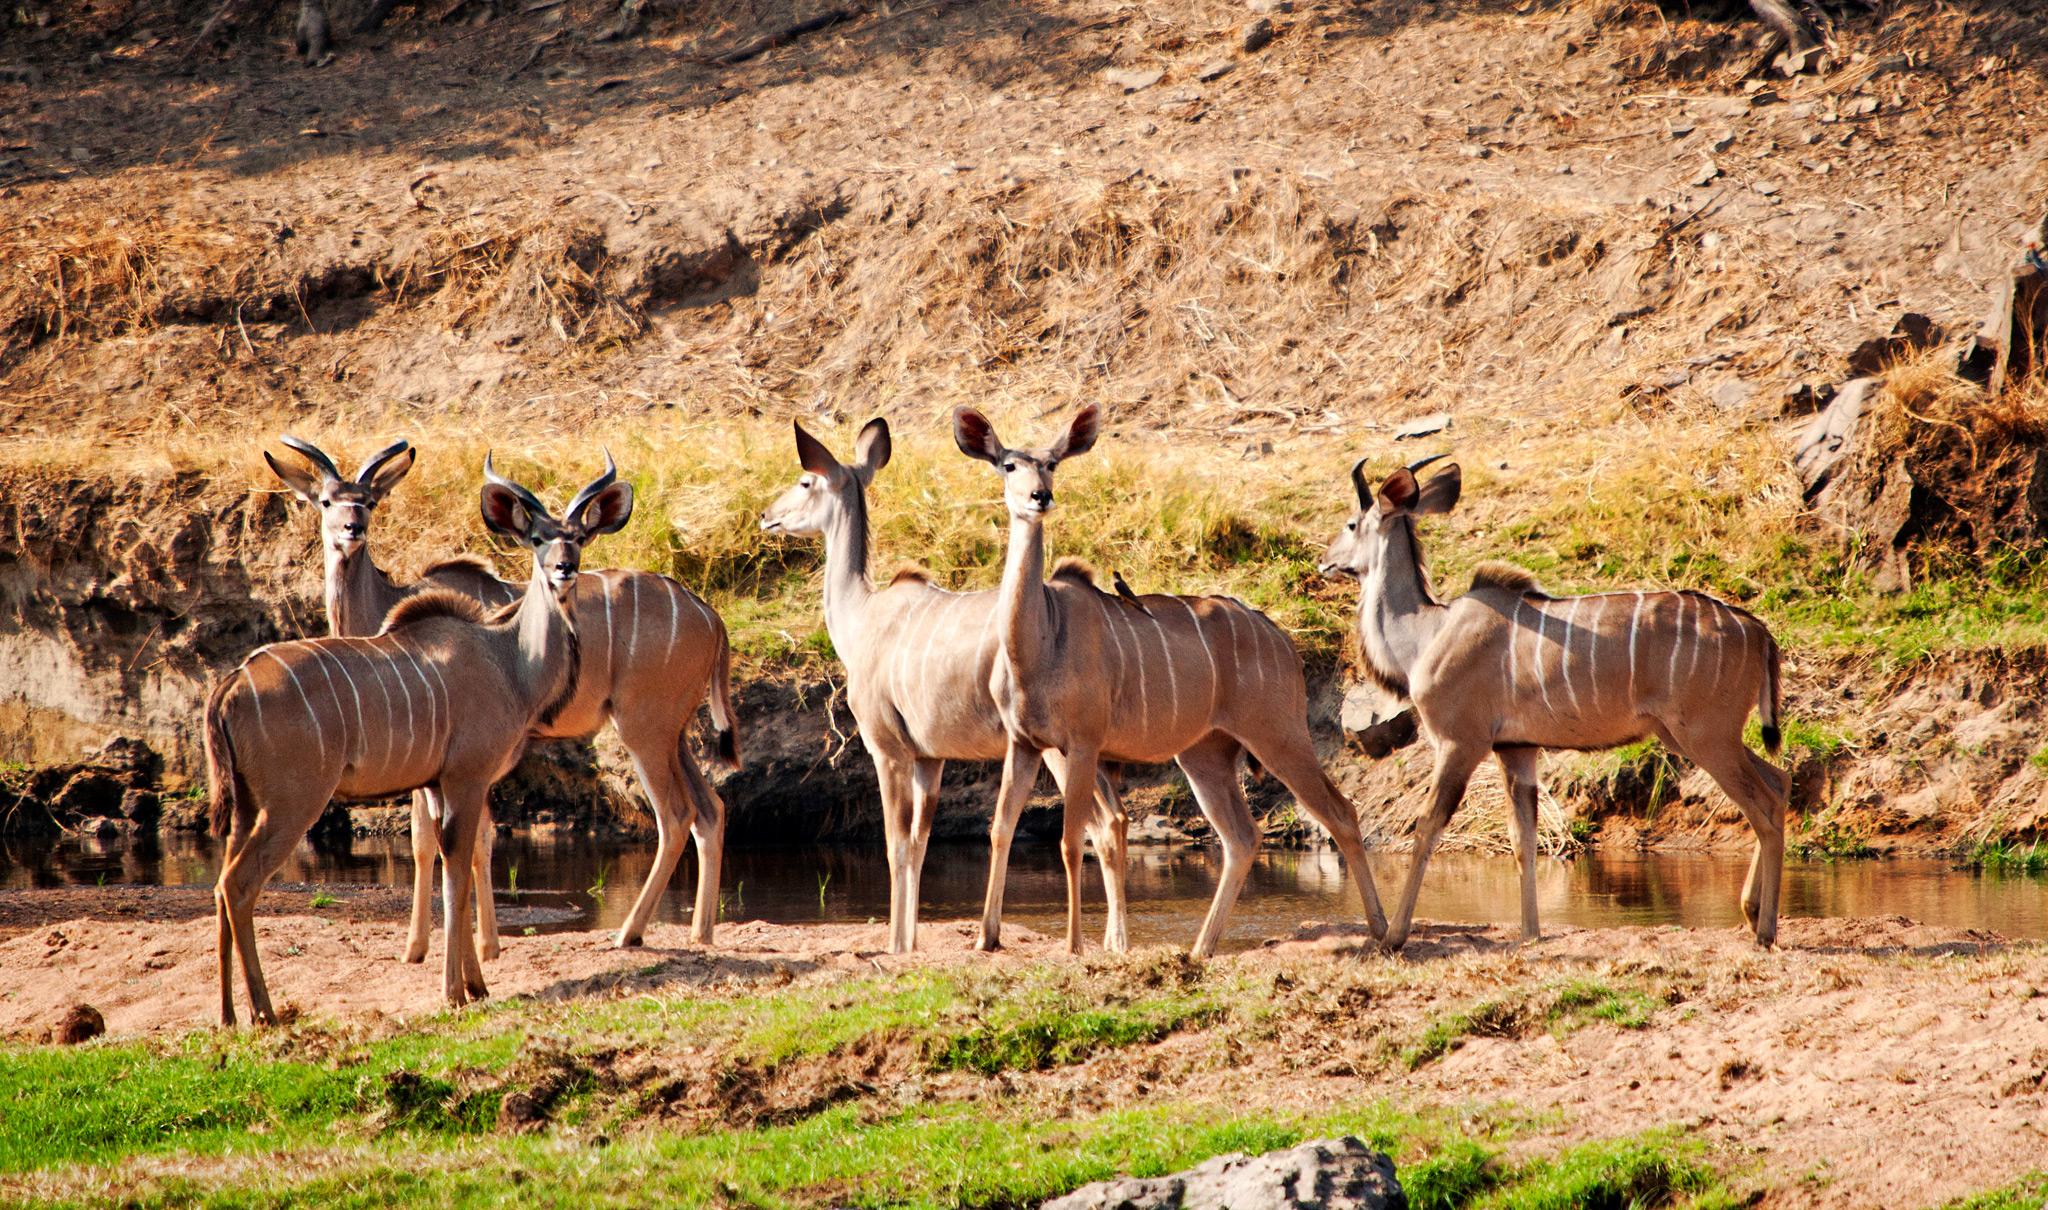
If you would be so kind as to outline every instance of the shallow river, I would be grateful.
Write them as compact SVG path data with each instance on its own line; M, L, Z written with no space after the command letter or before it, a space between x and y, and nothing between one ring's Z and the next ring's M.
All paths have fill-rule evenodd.
M1786 916L1906 916L1928 924L1991 929L2012 937L2048 937L2048 880L1978 874L1937 860L1788 862L1783 896ZM1729 926L1739 922L1738 895L1747 859L1731 854L1593 852L1570 862L1545 859L1538 867L1542 920L1555 924ZM612 927L624 916L653 857L653 844L561 835L500 839L495 851L497 897L514 922L546 930ZM726 855L724 918L789 923L880 919L887 911L887 869L879 846L734 850ZM161 841L0 841L0 892L26 887L211 883L215 841L182 834ZM1334 852L1268 852L1258 862L1232 920L1231 939L1239 946L1290 930L1305 920L1359 920L1362 908ZM1130 935L1135 944L1191 940L1213 888L1218 863L1212 849L1132 846ZM1513 923L1519 914L1515 866L1506 857L1442 854L1432 861L1417 915L1435 920ZM336 851L302 843L277 882L407 884L412 864L404 837L373 837ZM1049 933L1064 928L1062 876L1055 845L1018 840L1006 892L1006 918ZM987 855L983 844L933 844L923 880L923 920L979 916ZM659 915L667 921L686 920L695 864L686 858ZM1381 895L1391 899L1407 855L1384 852L1372 860ZM1102 895L1093 861L1088 866L1089 935L1100 935Z

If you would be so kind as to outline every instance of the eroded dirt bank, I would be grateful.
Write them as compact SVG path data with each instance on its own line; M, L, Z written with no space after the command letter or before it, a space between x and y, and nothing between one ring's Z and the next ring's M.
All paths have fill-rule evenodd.
M680 928L656 926L644 951L614 951L600 935L508 936L488 975L497 996L602 1002L790 994L909 969L1026 971L1049 962L1086 997L1113 1005L1149 986L1222 999L1164 1037L1037 1072L931 1074L903 1034L901 1056L860 1043L842 1068L809 1062L753 1070L745 1087L756 1114L822 1094L885 1106L1006 1097L1064 1116L1193 1095L1276 1112L1382 1097L1437 1104L1510 1105L1531 1123L1522 1148L1673 1126L1712 1143L1715 1164L1777 1205L1927 1204L2006 1181L2038 1164L2048 1120L2048 950L1983 933L1942 931L1891 919L1787 921L1779 950L1764 953L1736 930L1564 929L1525 949L1501 929L1425 926L1398 959L1366 952L1356 929L1317 925L1201 968L1151 952L1126 962L1057 956L1047 939L1023 931L995 958L971 953L969 923L932 923L916 957L880 954L881 926L725 925L714 951L684 949ZM0 1033L32 1033L74 999L101 1007L114 1035L174 1033L204 1024L215 1000L210 919L111 920L97 912L0 940ZM393 953L399 926L351 903L341 916L263 915L258 930L274 993L304 1014L305 1027L361 1039L399 1030L438 999L438 968L399 964ZM668 1070L659 1039L604 1051L605 1071Z

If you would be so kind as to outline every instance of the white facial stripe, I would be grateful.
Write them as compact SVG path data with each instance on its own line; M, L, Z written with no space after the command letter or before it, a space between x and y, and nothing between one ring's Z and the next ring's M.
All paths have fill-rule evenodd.
M1628 695L1630 707L1633 709L1636 702L1636 655L1639 624L1645 594L1639 591L1634 594L1634 603L1631 614L1628 644Z
M1582 714L1571 670L1572 644L1577 632L1575 621L1582 599L1575 597L1565 620L1563 641L1560 655L1561 669L1574 716L1578 717Z
M306 709L316 733L316 743L320 757L324 760L327 754L324 736L324 728L311 701L295 671L284 659L267 647L257 654L269 656L286 672Z

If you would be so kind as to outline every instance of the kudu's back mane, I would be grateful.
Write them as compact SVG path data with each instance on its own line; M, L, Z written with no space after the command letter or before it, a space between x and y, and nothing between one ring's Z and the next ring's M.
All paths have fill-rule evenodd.
M480 557L472 554L460 554L431 563L420 574L420 579L425 580L445 573L457 571L469 572L485 577L496 578L496 573L492 566Z
M1534 596L1549 599L1549 595L1542 590L1534 574L1515 565L1499 561L1486 561L1478 565L1474 571L1471 592L1486 589L1498 589L1526 596Z
M389 632L435 618L450 617L469 623L480 623L486 620L484 607L472 597L447 589L430 589L400 601L385 618L381 632Z
M1098 588L1096 570L1084 560L1073 556L1064 556L1056 561L1049 578L1054 581L1063 581Z

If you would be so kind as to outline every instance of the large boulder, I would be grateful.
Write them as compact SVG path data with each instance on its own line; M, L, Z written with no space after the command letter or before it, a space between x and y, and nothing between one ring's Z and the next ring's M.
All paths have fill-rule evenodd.
M1406 1210L1407 1202L1390 1159L1353 1137L1311 1141L1256 1157L1234 1154L1217 1157L1187 1171L1158 1178L1112 1180L1092 1184L1044 1204L1048 1210Z

